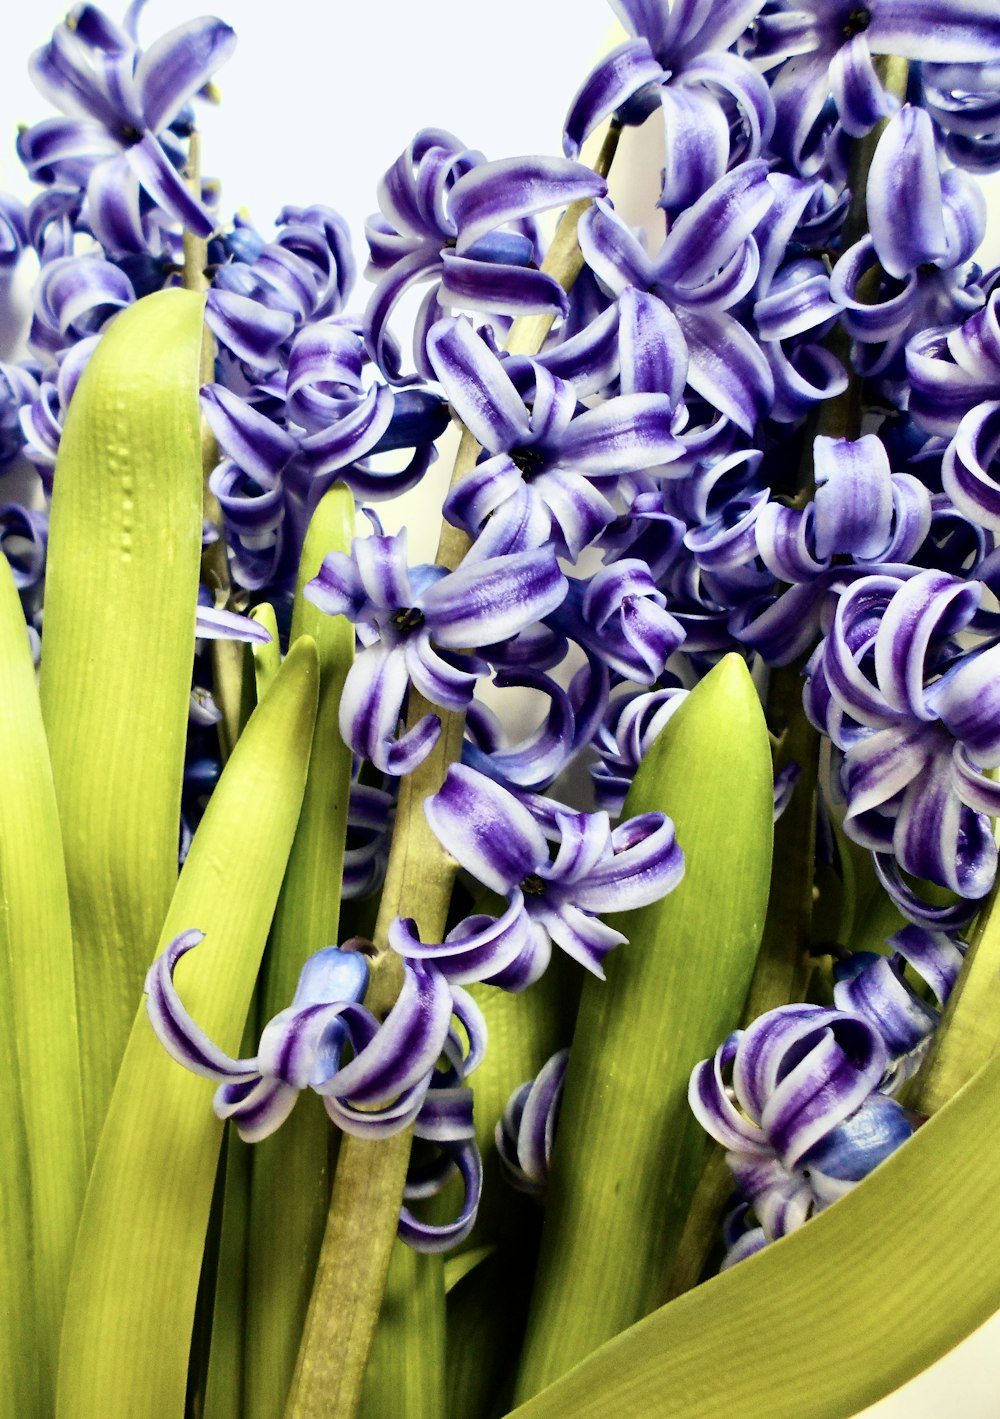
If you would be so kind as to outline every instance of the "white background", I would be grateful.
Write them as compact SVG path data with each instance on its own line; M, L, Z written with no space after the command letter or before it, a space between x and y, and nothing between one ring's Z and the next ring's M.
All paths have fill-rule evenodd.
M281 205L321 202L338 208L351 225L360 267L363 263L362 221L376 207L375 182L420 126L445 127L490 158L533 152L559 153L562 118L578 83L612 33L612 15L604 0L474 0L446 5L430 0L384 0L368 6L316 0L231 0L222 15L239 33L239 47L218 78L224 101L221 111L203 110L203 170L222 179L222 213L244 208L266 235ZM865 1419L998 1419L1000 1321L995 1319L924 1376L865 1413ZM30 194L14 155L15 124L34 122L51 112L27 79L24 61L64 15L62 5L6 4L0 62L0 189ZM186 0L151 0L141 30L144 41L205 9ZM816 1344L829 1346L831 1366L851 1345L851 1335L817 1335ZM1000 223L995 221L984 265L1000 262ZM865 1326L865 1297L857 1294L857 1325Z

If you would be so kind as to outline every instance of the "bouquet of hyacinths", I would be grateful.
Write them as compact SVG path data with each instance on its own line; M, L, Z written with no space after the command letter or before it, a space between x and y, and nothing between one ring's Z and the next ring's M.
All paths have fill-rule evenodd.
M989 1217L999 1160L1000 919L994 905L1000 789L1000 282L974 262L986 215L976 174L1000 167L1000 17L982 2L612 0L629 33L570 98L560 156L488 159L447 131L422 129L378 183L365 295L358 296L346 224L330 206L283 209L271 236L228 214L200 165L196 110L236 40L222 20L194 20L147 44L137 0L121 21L80 3L29 63L55 114L20 130L17 148L38 195L0 200L1 270L34 270L26 346L1 364L0 709L9 782L0 804L2 1098L0 1411L26 1419L350 1419L847 1416L925 1367L1000 1306L1000 1243ZM655 230L644 236L621 220L607 187L620 139L651 117L667 135ZM386 534L377 506L417 486L443 451L455 458L434 562L411 566L405 532ZM426 292L407 331L397 307L414 285ZM851 1335L831 1359L819 1331ZM769 1360L734 1368L733 1347Z

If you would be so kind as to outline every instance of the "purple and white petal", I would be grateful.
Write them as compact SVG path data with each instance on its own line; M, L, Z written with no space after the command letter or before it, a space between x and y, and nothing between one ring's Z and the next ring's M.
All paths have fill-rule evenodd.
M424 810L431 828L444 848L481 883L505 895L549 860L544 835L527 808L506 789L481 774L460 764L454 764L449 767L442 789L425 801Z

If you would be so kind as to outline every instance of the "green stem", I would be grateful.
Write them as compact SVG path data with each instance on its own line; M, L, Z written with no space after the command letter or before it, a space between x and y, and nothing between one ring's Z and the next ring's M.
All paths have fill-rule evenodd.
M285 1419L352 1419L357 1413L369 1350L385 1287L409 1157L411 1129L376 1142L347 1135L342 1139L325 1235ZM431 832L422 810L424 800L442 786L449 764L460 760L465 720L463 713L439 711L411 689L407 721L411 725L428 712L439 713L443 730L432 752L414 772L401 780L396 822L374 938L371 981L365 1004L378 1016L385 1015L395 1001L403 979L402 960L388 949L387 934L390 921L402 914L415 918L422 940L442 940L457 866ZM542 268L569 289L583 265L575 233L588 202L577 202L565 211ZM507 348L520 353L538 352L552 323L551 317L528 317L514 322ZM465 534L443 522L436 562L453 570L472 544ZM474 466L480 447L468 430L463 430L452 479L453 484ZM619 128L611 125L595 168L606 175L617 147Z

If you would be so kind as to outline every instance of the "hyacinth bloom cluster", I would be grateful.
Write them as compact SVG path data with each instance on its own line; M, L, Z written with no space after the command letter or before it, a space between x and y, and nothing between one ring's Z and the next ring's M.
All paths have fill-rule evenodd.
M979 0L850 0L611 0L629 37L599 61L569 101L559 154L488 157L441 127L420 128L374 187L362 293L345 220L322 200L280 210L269 231L232 212L198 168L195 117L235 39L221 19L192 20L144 47L137 0L121 23L80 3L31 63L37 86L61 113L23 129L17 151L40 192L29 205L0 196L0 277L37 259L26 348L0 365L0 467L38 478L0 503L0 537L44 668L48 508L58 493L60 440L89 361L114 321L149 294L202 281L215 358L198 404L218 454L209 476L179 842L184 859L231 751L217 730L233 687L201 641L213 635L269 639L243 612L268 606L286 653L303 603L354 628L336 711L347 835L321 861L340 878L331 942L304 960L294 999L264 1025L252 1057L222 1052L187 1012L173 972L202 939L197 919L153 964L145 983L151 1026L177 1063L216 1084L214 1109L248 1143L273 1135L308 1088L341 1131L360 1138L416 1137L398 1234L417 1249L444 1250L470 1238L484 1179L472 1107L492 993L550 989L564 966L603 990L611 952L654 950L654 943L603 918L653 906L679 886L694 860L667 802L628 816L627 795L661 735L724 656L739 655L762 692L778 752L790 723L804 750L775 773L775 815L792 802L819 831L798 885L825 924L861 877L897 907L907 925L812 971L808 1003L784 1002L729 1034L711 1059L683 1061L694 1116L725 1150L739 1198L727 1225L727 1266L793 1230L851 1190L912 1135L920 1120L895 1097L924 1061L967 952L962 936L996 883L1000 750L1000 291L976 261L987 220L975 174L1000 168L1000 23ZM542 1198L573 1055L563 1046L486 1126L509 1182ZM375 505L425 484L451 423L464 433L458 470L439 507L444 527L437 560L410 565L407 530L386 534ZM651 119L664 127L665 161L645 228L624 220L605 170L622 131ZM341 484L365 522L302 575L303 546L319 503ZM437 849L427 899L448 873L448 901L396 900L394 871L412 841ZM379 1016L365 1005L369 950L403 975L398 999ZM459 1175L454 1221L426 1223L409 1208ZM608 124L599 173L580 159L584 142ZM796 919L788 934L816 945L822 927ZM403 300L425 290L411 330L403 330ZM268 677L243 675L244 708ZM529 714L508 720L505 706L527 694ZM554 241L541 219L572 213ZM560 251L573 229L579 275ZM542 317L528 352L523 316Z

